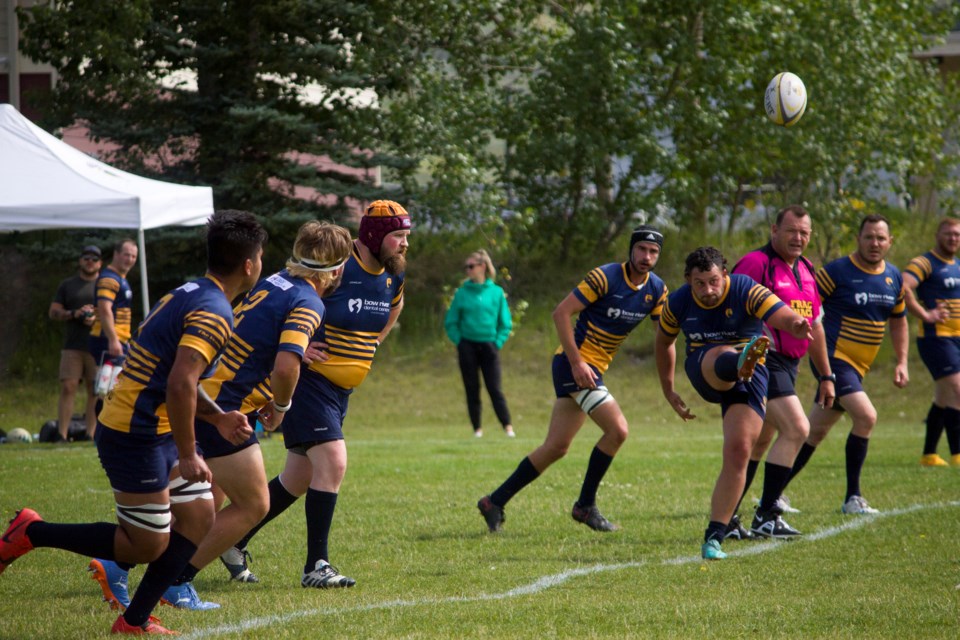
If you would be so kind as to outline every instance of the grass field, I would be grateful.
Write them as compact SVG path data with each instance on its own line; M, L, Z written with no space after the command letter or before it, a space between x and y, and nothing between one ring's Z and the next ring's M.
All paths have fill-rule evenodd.
M841 422L791 488L791 499L803 512L787 519L806 534L799 542L728 542L729 560L706 564L698 557L710 496L720 462L719 411L680 386L699 419L685 424L676 419L661 398L650 358L627 352L605 378L631 422L631 436L600 488L599 505L623 530L602 536L571 520L569 513L598 430L588 425L568 455L509 504L504 532L490 536L475 507L477 499L497 486L543 437L552 400L548 363L554 337L543 326L528 326L524 344L505 351L508 395L519 437L511 441L500 434L487 407L486 438L471 438L452 350L437 345L416 353L384 349L369 380L355 394L346 426L350 463L332 532L331 561L359 584L342 592L305 590L298 585L305 552L302 502L253 539L253 569L263 581L255 585L231 584L219 563L200 573L195 583L201 595L224 606L215 612L157 611L164 624L191 638L627 638L957 638L960 607L960 468L922 469L918 462L931 385L925 371L915 362L909 391L895 392L883 363L868 378L868 390L877 395L881 416L863 476L864 493L881 515L857 518L839 514L844 488L843 447L849 423ZM87 560L58 550L39 549L20 560L0 577L0 638L86 638L105 636L114 619L85 570ZM52 522L114 521L112 499L92 444L6 445L0 447L0 511L6 521L19 506L31 506ZM1 392L3 428L22 415L44 417L55 399L29 385L7 384ZM278 437L263 442L270 478L280 470L284 453ZM759 496L760 477L751 494Z

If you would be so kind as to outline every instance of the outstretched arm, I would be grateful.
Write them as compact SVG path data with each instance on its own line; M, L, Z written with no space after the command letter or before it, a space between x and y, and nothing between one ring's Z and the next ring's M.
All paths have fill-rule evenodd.
M675 336L669 336L658 326L655 341L655 360L663 394L676 413L685 421L695 418L674 388L674 380L676 359Z

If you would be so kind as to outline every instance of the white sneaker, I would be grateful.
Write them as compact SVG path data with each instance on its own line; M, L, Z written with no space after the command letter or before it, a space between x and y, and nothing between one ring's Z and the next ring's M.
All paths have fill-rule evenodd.
M512 427L513 426L507 426L504 430L506 436L512 438L516 435Z
M477 438L481 438L483 437L483 433L482 429L478 429L474 431L474 437Z
M859 495L853 495L844 503L841 509L842 513L850 515L854 514L859 515L877 514L880 510L871 507L863 497Z
M347 588L355 585L356 581L339 573L337 569L324 560L320 559L315 564L314 570L308 573L302 575L301 583L303 587L311 587L323 589L330 588Z

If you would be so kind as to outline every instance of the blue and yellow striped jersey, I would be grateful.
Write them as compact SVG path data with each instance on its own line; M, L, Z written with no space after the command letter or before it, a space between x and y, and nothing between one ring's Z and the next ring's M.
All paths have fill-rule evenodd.
M104 267L101 271L95 287L95 307L102 299L111 302L115 329L120 343L126 343L130 340L132 333L132 291L125 277L116 272L108 267ZM100 337L102 333L102 326L98 315L91 327L90 337Z
M682 331L685 337L688 356L693 350L710 344L739 345L747 343L750 339L763 334L763 322L785 305L777 296L748 276L739 274L731 274L725 278L725 290L717 304L711 307L705 306L696 299L689 284L685 284L670 295L664 307L660 320L660 327L667 335L676 336Z
M231 336L233 316L232 310L221 286L211 275L180 286L159 300L138 328L137 334L131 341L124 367L113 390L107 396L98 420L105 426L118 431L139 434L163 434L171 431L166 406L166 393L167 381L176 358L178 347L183 346L197 350L209 364L201 378L212 375L219 357Z
M256 411L272 401L273 395L270 385L270 376L278 351L288 351L302 357L309 341L321 325L324 314L324 306L314 286L305 279L292 276L284 270L263 280L251 290L234 311L234 331L225 349L219 366L213 376L203 381L202 388L225 411L238 410L244 413Z
M936 325L919 321L918 337L960 337L960 262L954 256L949 262L932 250L913 259L903 271L904 275L910 275L919 283L915 290L919 302L927 309L934 309L939 302L944 302L950 311L950 318Z
M906 313L902 276L896 268L885 261L875 269L860 264L853 254L830 262L817 272L816 279L824 309L823 324L827 341L828 355L846 362L852 366L863 376L867 373L879 350L885 331L887 321L892 317L901 317Z
M326 320L316 337L328 345L329 359L323 362L314 362L309 365L310 370L320 374L336 385L345 389L351 389L361 384L370 370L376 350L376 342L379 334L387 324L391 310L400 304L403 298L404 284L403 275L393 276L381 268L378 272L369 271L363 265L355 245L350 257L345 265L341 283L338 289L324 299L327 314Z
M661 309L667 294L667 287L656 274L650 272L644 283L638 286L633 284L628 276L626 263L609 263L591 270L571 293L586 306L579 314L574 327L575 342L585 362L596 367L601 374L605 372L627 336L645 317L649 316L655 321L659 318ZM555 353L562 354L563 350L561 346Z

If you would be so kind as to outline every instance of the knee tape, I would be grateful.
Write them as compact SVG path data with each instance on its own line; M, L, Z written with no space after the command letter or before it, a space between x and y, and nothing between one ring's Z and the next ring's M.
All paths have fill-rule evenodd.
M605 386L601 385L595 389L583 389L574 396L581 409L588 415L589 415L597 408L603 404L614 399Z
M169 483L170 499L172 503L180 504L189 502L200 499L213 500L211 483L205 482L191 482L181 477L179 477Z
M156 533L169 533L172 519L170 504L147 504L135 506L122 505L117 502L116 507L117 517L137 527Z

